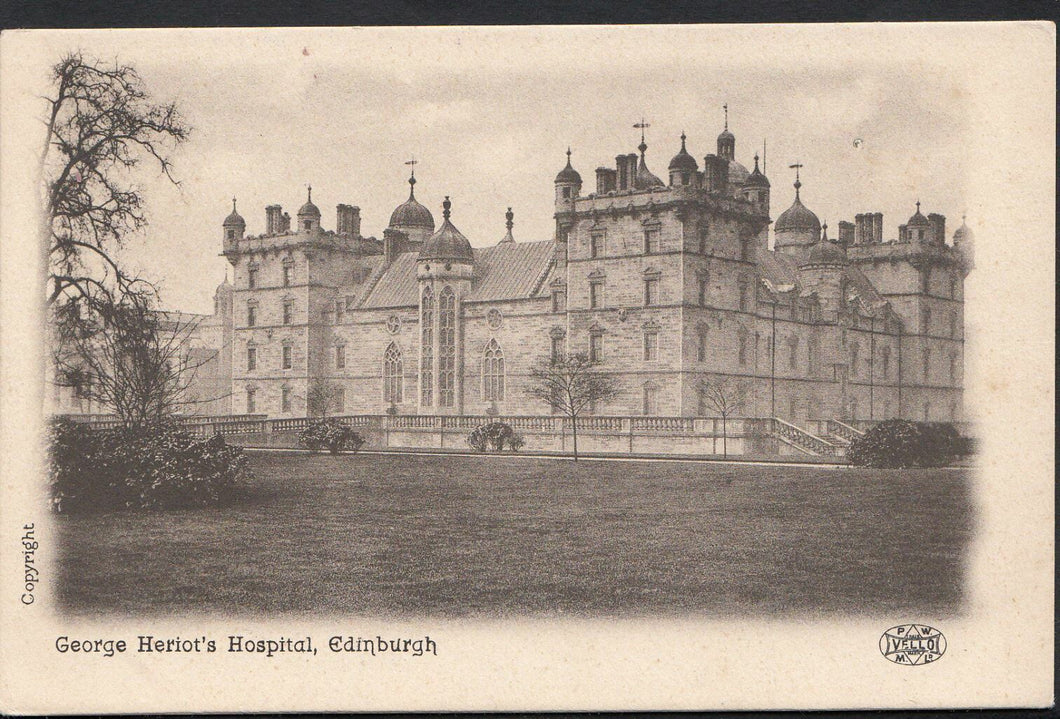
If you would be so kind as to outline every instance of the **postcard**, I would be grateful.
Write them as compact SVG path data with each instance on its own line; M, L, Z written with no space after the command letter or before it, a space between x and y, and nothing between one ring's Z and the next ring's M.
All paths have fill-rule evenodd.
M96 30L5 32L0 39L0 525L0 706L27 714L250 711L899 709L1052 706L1053 696L1055 257L1055 25L1042 22L995 23Z

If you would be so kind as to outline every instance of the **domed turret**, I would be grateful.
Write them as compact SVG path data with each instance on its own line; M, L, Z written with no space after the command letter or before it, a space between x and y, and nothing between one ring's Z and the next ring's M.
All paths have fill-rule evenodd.
M670 162L668 169L670 174L670 182L671 186L680 185L688 185L692 183L692 179L698 170L698 164L695 158L686 151L686 135L682 131L681 138L681 146L680 150L673 158Z
M557 174L554 182L555 186L555 202L557 206L557 211L567 211L572 205L573 199L578 196L582 185L581 175L572 167L571 160L572 151L568 146L566 166Z
M817 216L810 210L802 204L800 197L801 182L799 178L797 164L797 176L794 185L796 192L795 199L791 207L781 214L774 225L775 237L775 249L780 250L794 248L798 251L816 243L820 238L821 224Z
M828 239L827 232L827 223L822 226L823 233L820 240L812 246L803 266L841 266L847 264L848 260L844 249L841 245Z
M741 192L744 198L753 203L764 203L766 212L768 212L770 188L770 183L764 174L760 171L758 163L759 159L757 152L754 158L755 162L754 169L743 182L741 186Z
M926 227L930 227L930 221L920 212L920 202L919 199L916 203L916 212L912 215L907 223L907 227L916 227L921 226Z
M320 228L320 224L321 214L319 208L311 201L311 185L307 189L307 201L300 209L297 214L298 222L298 229L302 231L312 231Z
M415 178L414 173L409 177L410 193L408 200L397 207L391 215L388 228L405 233L412 241L424 241L434 232L435 224L432 213L415 199L414 192Z
M962 217L962 225L954 232L953 239L953 246L962 253L967 269L974 268L974 234L970 228L966 225L966 215Z
M245 219L237 212L236 205L236 199L234 196L232 202L233 204L231 213L225 219L223 223L224 235L224 240L226 244L243 238L246 226Z
M451 200L446 196L443 206L443 226L425 242L419 253L419 260L442 260L472 263L474 258L472 249L468 240L450 221Z
M635 180L635 188L639 190L646 190L655 187L663 187L666 185L647 168L645 156L647 146L642 133L642 139L638 149L640 152L640 158Z

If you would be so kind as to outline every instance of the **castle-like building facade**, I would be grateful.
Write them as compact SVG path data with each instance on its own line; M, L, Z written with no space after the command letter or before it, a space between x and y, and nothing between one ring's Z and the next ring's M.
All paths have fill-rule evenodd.
M704 382L739 384L744 394L738 416L780 418L795 424L820 419L875 420L897 417L937 421L962 420L963 283L974 262L971 232L963 224L947 244L944 216L917 211L885 242L881 213L867 212L838 223L834 238L804 203L797 174L792 205L771 221L771 186L755 157L752 171L736 161L735 138L726 125L715 150L699 161L687 151L684 134L665 181L648 170L647 144L595 171L596 191L588 193L570 158L555 178L554 237L541 241L516 240L509 207L506 234L492 246L474 247L458 228L460 207L445 198L439 227L432 212L416 200L413 174L408 199L394 210L381 240L362 236L359 207L338 204L335 230L325 230L311 193L294 220L277 205L265 207L265 232L251 236L236 209L223 221L223 253L234 271L215 296L215 315L204 321L220 350L214 385L232 389L211 411L299 418L311 412L314 394L327 387L331 414L546 415L551 408L528 394L531 366L563 353L586 353L620 385L617 397L591 409L597 415L713 416L704 394Z

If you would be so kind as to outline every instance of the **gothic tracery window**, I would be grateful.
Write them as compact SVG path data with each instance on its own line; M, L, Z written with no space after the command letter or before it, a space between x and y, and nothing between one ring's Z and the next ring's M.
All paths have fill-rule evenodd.
M483 364L484 399L488 401L503 401L505 390L504 365L504 353L494 338L486 346Z
M433 403L433 349L434 335L433 325L434 315L434 298L432 288L428 285L424 290L421 303L421 361L420 366L421 388L421 403L427 407Z
M398 404L403 402L403 363L401 350L394 343L390 343L384 353L384 401L389 404Z
M456 311L455 294L451 288L446 286L439 295L439 402L442 407L453 407L455 400L455 366L456 362L455 349L455 335Z

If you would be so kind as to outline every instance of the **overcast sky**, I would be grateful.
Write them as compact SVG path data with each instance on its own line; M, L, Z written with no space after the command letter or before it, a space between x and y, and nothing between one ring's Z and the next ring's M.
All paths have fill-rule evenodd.
M45 68L69 48L135 65L156 99L177 102L194 133L174 157L180 189L168 186L151 171L137 177L145 193L151 230L131 243L126 257L147 276L163 279L165 305L192 311L209 311L213 289L225 276L220 227L235 195L251 235L264 231L264 205L278 202L294 216L310 183L326 229L334 229L336 203L360 205L363 234L381 237L391 211L408 196L406 159L418 159L416 195L440 220L443 195L452 196L454 222L476 247L491 245L504 236L504 210L514 208L516 241L551 240L553 181L569 144L586 193L595 190L595 167L613 166L615 154L634 152L640 136L632 124L647 119L648 166L662 178L685 130L690 152L699 160L714 149L726 102L738 160L750 168L765 140L774 218L792 203L793 161L802 162L803 201L832 227L862 211L883 211L885 239L893 237L922 200L924 212L945 213L950 236L966 210L976 219L968 185L976 153L983 154L984 83L978 80L976 39L965 26L868 26L398 29L59 33L45 37L24 55L24 67L42 84L25 92L44 93Z

